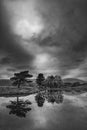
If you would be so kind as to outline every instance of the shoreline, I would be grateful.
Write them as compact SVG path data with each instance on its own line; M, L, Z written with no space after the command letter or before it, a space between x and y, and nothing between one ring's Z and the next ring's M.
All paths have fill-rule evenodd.
M18 95L19 96L26 96L37 93L38 91L37 87L35 86L36 87L32 86L33 87L29 86L23 86L18 89L17 87L12 86L8 87L10 86L3 86L5 87L1 86L0 87L0 97L14 97ZM65 88L61 91L63 91L63 94L75 96L73 95L79 95L87 92L87 91L82 89L79 91L76 90L76 88L72 90L72 88L70 91L70 88L67 92L67 87L65 90Z
M0 93L0 97L12 97L21 96L19 97L31 95L37 93L39 91L34 91L28 92L30 91L26 92L22 92L18 91L20 92L13 92L9 93L11 92L7 93ZM66 95L73 95L71 96L79 95L87 92L69 92L63 91L63 94Z

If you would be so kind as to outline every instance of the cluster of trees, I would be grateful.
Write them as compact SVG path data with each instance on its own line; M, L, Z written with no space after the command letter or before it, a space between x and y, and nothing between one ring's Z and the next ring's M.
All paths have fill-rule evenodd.
M39 73L38 76L37 75L35 82L36 80L36 84L38 91L38 92L35 97L36 102L39 107L42 107L45 101L45 99L49 102L54 103L54 102L58 103L62 103L63 101L62 89L63 87L63 82L60 76L52 76L54 75L48 76L46 79L43 73ZM18 97L17 96L17 101L11 101L11 104L6 106L8 107L7 108L11 109L10 110L9 114L15 114L17 116L21 117L25 117L27 112L31 110L31 108L27 105L32 104L27 101L20 101ZM18 90L22 84L29 83L33 81L34 80L29 80L34 76L28 72L30 71L21 71L23 72L15 73L14 72L14 76L10 79L12 83L12 85L17 86L18 86Z
M51 75L53 76L49 76L46 78L43 76L45 75L41 73L39 74L38 75L36 79L36 81L37 87L39 91L44 89L51 88L49 89L54 88L62 88L63 87L63 83L61 77L59 76L55 76ZM30 74L29 71L23 71L19 73L15 73L14 75L15 76L10 79L12 81L12 85L18 86L19 89L22 83L23 84L27 82L28 83L33 82L29 79L33 77L34 76Z
M48 88L53 89L51 88L55 89L53 88L57 89L57 88L61 89L63 86L63 82L60 76L48 76L45 83L46 84L46 88Z
M37 77L36 82L38 86L39 90L43 90L44 88L44 90L55 91L59 89L60 91L63 87L63 82L60 76L52 76L54 75L50 76L49 75L46 79L42 73L40 73Z

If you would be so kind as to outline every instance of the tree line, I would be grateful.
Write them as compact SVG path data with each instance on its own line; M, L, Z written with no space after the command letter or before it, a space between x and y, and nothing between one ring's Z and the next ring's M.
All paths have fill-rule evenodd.
M55 92L57 90L55 89L60 89L60 91L63 87L63 82L61 78L61 76L55 75L57 76L50 75L52 76L48 76L46 79L43 73L39 73L36 78L35 81L37 85L38 91L40 91L45 90L46 92L46 90L51 91L53 88ZM26 83L29 83L33 81L30 79L34 76L28 72L30 71L21 71L23 72L15 73L14 72L14 76L10 78L10 79L12 83L12 85L17 86L19 89L20 87L20 86Z

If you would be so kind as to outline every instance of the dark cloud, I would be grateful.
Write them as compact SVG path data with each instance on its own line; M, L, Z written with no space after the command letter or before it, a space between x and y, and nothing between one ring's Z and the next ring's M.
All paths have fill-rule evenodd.
M24 65L29 64L27 65L31 66L31 64L33 57L30 53L26 52L24 49L19 43L18 37L12 34L9 27L8 20L8 16L7 18L5 10L1 2L0 3L0 55L4 55L3 56L0 61L0 66L4 66L8 65L7 66L9 65L9 68L11 65L11 67L16 68L18 68L16 67L20 65L20 66L26 64Z
M86 71L84 70L87 70L86 66L87 64L86 60L87 58L87 1L85 0L38 0L35 8L39 13L45 26L45 28L43 32L37 37L32 38L29 42L33 42L42 49L46 52L52 55L52 58L56 57L57 61L55 67L59 70L61 75L69 75L73 76L72 71L76 70L78 67L78 71L75 72L81 71L81 73L80 77L87 77ZM6 70L11 71L26 69L31 69L32 71L32 61L34 58L31 53L32 51L31 49L28 53L19 43L20 42L18 37L13 35L11 32L7 21L9 21L3 6L4 5L0 4L1 8L0 9L0 54L4 53L5 55L0 61L0 65L8 65L11 67ZM78 76L80 73L76 75Z
M65 0L67 1L61 0L63 1L57 0L52 1L47 0L42 2L45 9L39 8L42 14L43 18L46 22L46 25L47 27L50 22L51 24L51 29L53 26L54 30L50 30L52 31L51 33L49 28L46 33L46 30L45 33L41 34L46 36L44 36L44 39L42 35L41 40L39 37L39 45L43 46L49 46L58 48L58 51L56 48L56 52L54 49L54 56L58 58L58 69L60 69L62 75L66 75L69 70L78 68L81 64L85 64L84 61L87 57L87 10L86 5L87 7L87 2L86 0L80 1L82 0ZM54 23L51 23L52 22Z
M3 65L10 64L11 62L10 58L6 57L5 57L1 59L0 64Z

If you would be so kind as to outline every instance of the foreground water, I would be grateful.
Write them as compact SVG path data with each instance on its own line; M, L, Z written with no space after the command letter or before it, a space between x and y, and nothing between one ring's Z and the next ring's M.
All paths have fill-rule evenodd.
M26 111L26 116L25 118L17 116L16 116L13 111L13 114L10 113L10 109L7 107L6 106L10 105L10 100L13 101L15 100L16 102L16 97L14 98L8 98L0 97L0 130L87 130L87 93L79 95L78 96L64 95L64 99L63 103L58 104L54 103L55 104L49 103L46 100L45 102L43 106L44 107L38 107L36 102L35 99L35 95L32 95L24 97L20 97L20 99L24 101L25 100L30 100L32 103L32 105L30 105L31 108L32 109L27 112ZM12 105L11 108L13 109Z

